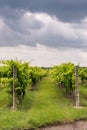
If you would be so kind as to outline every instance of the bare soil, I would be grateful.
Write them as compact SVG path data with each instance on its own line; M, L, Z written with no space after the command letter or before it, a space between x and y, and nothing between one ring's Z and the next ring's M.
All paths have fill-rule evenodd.
M87 130L87 121L78 121L70 124L66 124L55 126L50 126L45 128L41 128L38 130Z

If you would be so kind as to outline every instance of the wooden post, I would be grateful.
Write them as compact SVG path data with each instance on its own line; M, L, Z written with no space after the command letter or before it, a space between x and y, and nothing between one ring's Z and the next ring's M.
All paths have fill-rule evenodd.
M17 78L17 67L15 66L13 66L13 110L16 110L17 108L17 99L15 90L16 86L15 81Z
M79 107L79 90L78 77L78 71L79 67L77 65L75 68L75 107Z

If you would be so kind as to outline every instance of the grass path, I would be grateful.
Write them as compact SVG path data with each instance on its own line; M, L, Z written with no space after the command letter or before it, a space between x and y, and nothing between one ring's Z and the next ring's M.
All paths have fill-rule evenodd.
M52 77L48 76L42 80L39 84L37 91L36 91L34 100L32 108L29 113L30 114L28 120L29 118L30 123L34 125L32 126L38 127L50 124L55 124L69 122L73 122L74 120L83 119L87 118L87 108L77 109L77 110L73 107L73 103L72 100L71 100L67 98L64 90L62 90L54 84Z
M73 103L72 100L68 99L66 96L65 91L60 89L59 87L54 84L52 77L48 76L39 82L39 83L36 90L34 91L29 90L27 87L26 96L21 106L19 107L22 108L18 111L13 112L10 108L7 108L6 110L6 106L2 108L2 100L3 102L6 98L6 96L5 95L5 99L3 95L2 96L3 92L1 92L1 96L0 101L1 104L0 109L0 130L10 130L13 128L17 130L19 128L20 130L29 128L35 128L35 129L42 126L46 126L49 124L56 124L68 122L72 122L75 120L83 119L87 119L87 107L84 107L80 109L76 109L73 107Z
M55 86L54 82L53 81L52 77L48 76L46 77L41 81L40 82L38 86L36 91L32 91L31 93L33 93L30 95L34 94L33 98L33 102L30 109L29 110L27 114L28 115L26 119L26 122L29 122L30 127L38 127L50 124L54 124L58 123L73 120L71 119L70 118L70 114L67 110L72 108L72 101L63 95L65 95L65 92L60 89L59 87Z

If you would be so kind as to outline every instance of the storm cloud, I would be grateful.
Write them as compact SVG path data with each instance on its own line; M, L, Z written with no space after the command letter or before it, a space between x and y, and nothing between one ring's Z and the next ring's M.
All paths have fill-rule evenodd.
M79 21L79 20L84 18L87 13L87 1L85 0L14 0L16 1L12 0L0 0L0 8L9 7L14 9L18 9L29 10L32 12L42 12L47 13L51 15L54 15L60 19L64 21Z
M84 49L83 48L87 47L87 18L87 1L85 0L59 0L14 0L0 0L0 46L15 46L23 44L31 46L36 46L37 42L38 43L52 47L61 47L80 48Z
M30 12L28 9L28 11L16 9L12 9L12 8L7 7L2 10L2 11L4 15L1 15L0 20L0 46L15 46L23 44L31 46L36 46L37 43L52 47L66 47L75 48L79 48L83 49L87 47L87 18L81 19L79 23L75 22L66 22L62 21L58 18L55 16L50 15L46 13L41 12L37 13ZM7 11L7 17L5 14Z

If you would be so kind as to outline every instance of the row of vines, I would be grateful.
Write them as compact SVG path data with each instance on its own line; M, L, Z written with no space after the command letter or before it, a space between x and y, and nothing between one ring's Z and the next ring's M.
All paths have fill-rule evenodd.
M35 89L37 84L46 74L46 70L43 69L39 67L35 67L29 66L31 65L27 62L20 61L16 60L15 61L13 60L9 60L5 61L1 61L0 70L0 88L6 88L8 94L12 95L13 99L13 105L14 109L16 109L18 104L20 104L22 101L26 93L26 87L30 85L31 86L31 90L34 90ZM15 71L14 69L15 67Z
M65 89L67 94L68 95L74 98L74 100L78 100L76 101L74 102L79 102L79 85L86 84L87 84L87 67L80 67L78 64L77 68L78 66L78 70L76 70L76 66L72 63L63 63L63 64L56 66L54 66L51 70L51 74L56 84L61 88ZM78 104L79 104L80 103L75 103ZM76 105L78 106L80 105Z
M8 94L10 94L13 98L13 105L14 109L16 109L18 104L20 104L23 100L26 94L26 88L27 86L31 86L31 90L35 90L37 84L43 77L47 75L47 69L43 69L39 67L34 67L30 66L30 63L16 60L7 60L5 61L1 61L0 68L0 89L5 88L6 88ZM49 73L53 78L56 84L60 87L65 89L68 95L73 96L74 98L75 92L75 87L76 77L75 68L76 68L74 64L72 63L66 63L50 68L50 73ZM78 72L78 80L79 84L86 84L87 82L87 67L83 67L77 66L79 67Z

